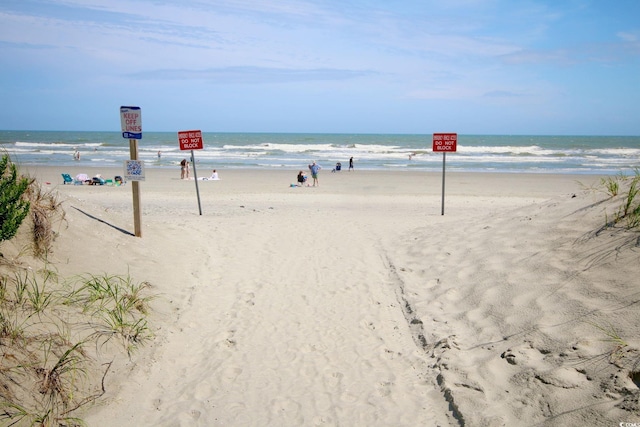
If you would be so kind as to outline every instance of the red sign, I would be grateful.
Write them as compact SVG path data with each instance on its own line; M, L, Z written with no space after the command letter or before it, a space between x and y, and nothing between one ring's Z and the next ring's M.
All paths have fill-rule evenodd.
M186 150L203 149L203 145L202 134L200 130L191 130L187 131L178 131L178 137L180 148L180 150Z
M433 152L456 152L457 148L457 133L433 133Z

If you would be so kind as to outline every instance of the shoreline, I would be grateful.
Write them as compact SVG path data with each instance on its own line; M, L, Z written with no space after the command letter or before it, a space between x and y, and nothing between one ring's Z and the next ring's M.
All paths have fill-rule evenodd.
M558 181L564 188L570 189L571 183L578 182L588 186L599 182L601 178L609 177L611 175L590 174L532 173L478 172L463 172L447 171L445 175L445 189L455 192L464 190L464 186L471 186L475 190L486 190L490 193L499 195L499 191L525 184L522 189L524 196L529 189L537 194L547 193L550 197L556 194ZM398 179L403 185L409 183L408 192L421 189L412 185L422 180L432 188L439 181L439 192L442 186L442 172L435 172L404 170L370 170L342 171L333 173L329 170L323 169L320 173L321 184L333 185L336 191L350 191L341 184L354 182L359 185L366 185L366 181L374 182L378 185L383 185L387 178ZM59 166L31 166L19 166L19 171L30 174L42 182L48 182L52 185L63 184L61 173L69 173L72 177L79 173L87 173L90 177L99 173L107 179L117 175L123 176L123 170L119 168L87 167L79 168L67 168ZM267 180L269 184L273 184L275 189L281 185L286 189L286 184L295 183L298 170L308 173L307 169L218 169L221 180L233 182L235 177L244 184L246 175L256 176L257 181ZM155 185L157 180L186 181L180 179L180 168L145 168L147 179L140 185ZM198 172L198 178L208 177L212 172L208 169ZM397 186L391 183L390 187Z

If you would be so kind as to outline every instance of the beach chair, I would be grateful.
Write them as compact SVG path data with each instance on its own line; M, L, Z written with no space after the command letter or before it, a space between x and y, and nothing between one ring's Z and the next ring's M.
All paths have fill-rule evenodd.
M97 177L97 176L92 178L92 181L90 185L105 185L106 181L101 177Z
M63 183L65 185L67 184L82 185L82 181L79 181L71 177L70 174L64 173L61 174L64 180Z

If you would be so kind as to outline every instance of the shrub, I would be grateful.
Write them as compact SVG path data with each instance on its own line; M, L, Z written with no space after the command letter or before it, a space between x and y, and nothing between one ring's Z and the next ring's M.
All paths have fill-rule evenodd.
M40 185L34 180L26 191L25 196L29 199L30 205L30 214L32 230L33 244L33 252L35 256L40 257L46 256L50 250L56 234L52 227L54 222L60 220L64 220L65 216L64 210L61 207L61 203L58 199L57 193L50 191L44 191Z
M21 223L29 211L30 203L23 196L30 184L30 179L23 177L18 177L16 165L11 163L8 155L5 154L0 161L0 242L10 239L15 236Z

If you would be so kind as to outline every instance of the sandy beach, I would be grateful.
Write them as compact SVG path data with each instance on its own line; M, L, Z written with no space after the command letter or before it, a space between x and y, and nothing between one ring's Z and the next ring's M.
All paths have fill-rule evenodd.
M105 380L106 395L82 415L90 426L565 426L640 423L639 354L640 251L637 232L601 228L621 202L594 188L601 177L586 175L447 173L444 216L441 212L442 177L439 173L321 170L318 187L292 187L298 170L219 170L220 181L198 181L202 216L199 212L195 181L179 180L180 170L147 169L146 181L141 182L142 237L134 237L131 182L123 186L62 185L61 173L113 176L122 174L121 169L79 170L25 166L20 169L59 192L66 214L50 259L62 276L87 273L127 274L139 281L148 281L157 295L149 320L155 337L131 356L118 357ZM620 347L604 330L614 330L628 345Z

